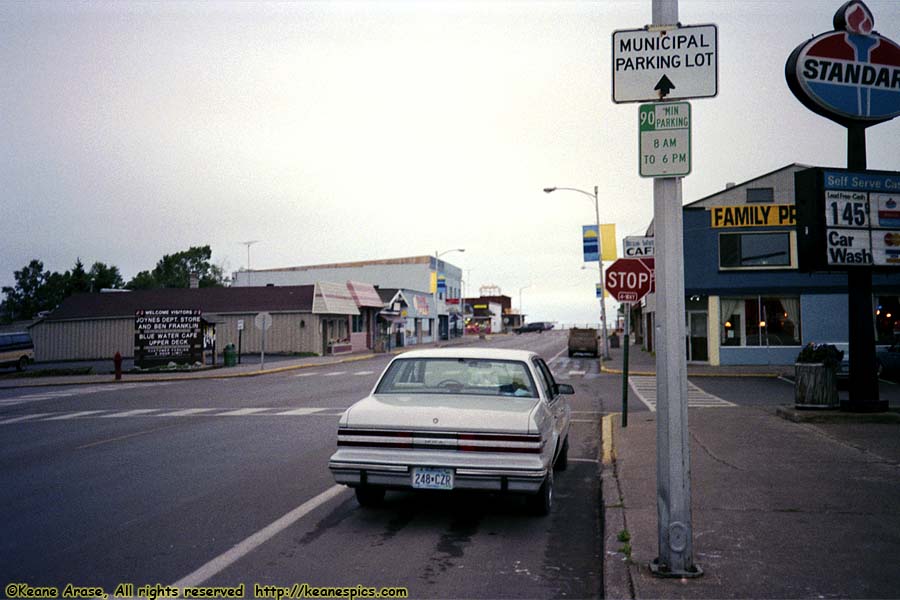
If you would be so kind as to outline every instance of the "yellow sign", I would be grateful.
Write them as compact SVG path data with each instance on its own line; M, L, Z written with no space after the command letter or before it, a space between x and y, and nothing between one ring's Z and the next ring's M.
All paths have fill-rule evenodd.
M600 224L601 244L601 258L605 261L613 261L617 259L617 249L615 228L615 224Z
M437 292L437 272L430 272L430 285L429 292L433 294Z
M755 227L770 226L794 226L796 222L796 206L787 204L771 204L767 205L743 205L710 207L711 228Z

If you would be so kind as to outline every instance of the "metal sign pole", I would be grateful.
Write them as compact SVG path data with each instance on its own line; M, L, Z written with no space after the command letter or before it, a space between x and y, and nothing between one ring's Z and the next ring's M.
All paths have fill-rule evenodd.
M659 251L656 255L657 281L657 353L656 360L657 382L657 492L659 556L649 565L655 575L666 577L695 577L703 573L693 562L690 474L690 452L688 431L683 240L682 189L680 177L654 178L654 231ZM678 22L678 0L652 0L652 25L672 25Z
M629 361L629 340L631 303L622 303L625 310L625 328L623 338L624 345L623 350L623 374L622 397L622 428L627 427L628 421L628 383Z

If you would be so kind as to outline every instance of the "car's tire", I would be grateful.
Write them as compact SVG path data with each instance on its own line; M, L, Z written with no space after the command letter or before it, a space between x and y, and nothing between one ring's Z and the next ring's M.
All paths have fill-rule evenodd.
M362 507L375 507L380 505L384 499L385 493L384 488L368 486L355 487L355 493L357 501Z
M558 471L565 471L568 466L568 452L569 446L568 437L566 437L558 456L554 465L554 469Z
M28 364L28 358L23 356L17 361L16 366L17 371L25 371Z
M551 468L548 472L542 485L537 493L527 498L528 506L532 513L539 516L547 516L551 511L553 503L553 469Z

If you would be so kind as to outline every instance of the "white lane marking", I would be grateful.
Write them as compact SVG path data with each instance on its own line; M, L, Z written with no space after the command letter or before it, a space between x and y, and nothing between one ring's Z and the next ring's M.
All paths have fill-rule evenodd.
M320 506L348 489L342 485L335 485L292 510L269 525L240 542L227 551L211 560L196 570L171 585L177 588L200 585L216 575L272 538Z
M374 371L359 371L352 374L359 376L368 375L374 374Z
M226 412L217 413L217 416L243 416L257 413L270 410L269 408L244 408Z
M217 409L211 408L192 408L190 409L184 409L166 413L162 413L153 415L159 417L173 417L190 416L209 412Z
M571 377L581 376L583 377L586 373L586 371L581 371L573 370L568 372L568 376Z
M55 413L38 413L2 420L0 420L0 425L10 424L29 420L38 419L38 418L54 414Z
M325 373L324 376L329 377L338 376L346 374L346 371L337 371L339 372L335 372Z
M299 377L297 378L303 377L307 377L317 375L320 373L316 372L307 372L305 373L301 373L293 375L295 377Z
M109 412L105 410L90 410L88 411L80 411L74 412L52 417L45 419L47 421L64 420L73 419L85 416L91 415L95 415L99 413Z
M135 409L126 411L103 415L99 418L121 418L137 416L141 416L158 411L160 409Z
M300 408L296 409L274 413L271 414L281 416L303 416L316 413L325 409L321 408Z

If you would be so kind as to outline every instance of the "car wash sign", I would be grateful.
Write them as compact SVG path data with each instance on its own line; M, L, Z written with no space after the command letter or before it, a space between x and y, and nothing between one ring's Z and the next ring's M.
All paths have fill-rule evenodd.
M862 1L852 0L839 8L833 19L835 30L815 37L797 47L790 55L785 67L785 75L791 91L809 109L844 126L873 125L900 116L900 46L874 31L874 17Z

